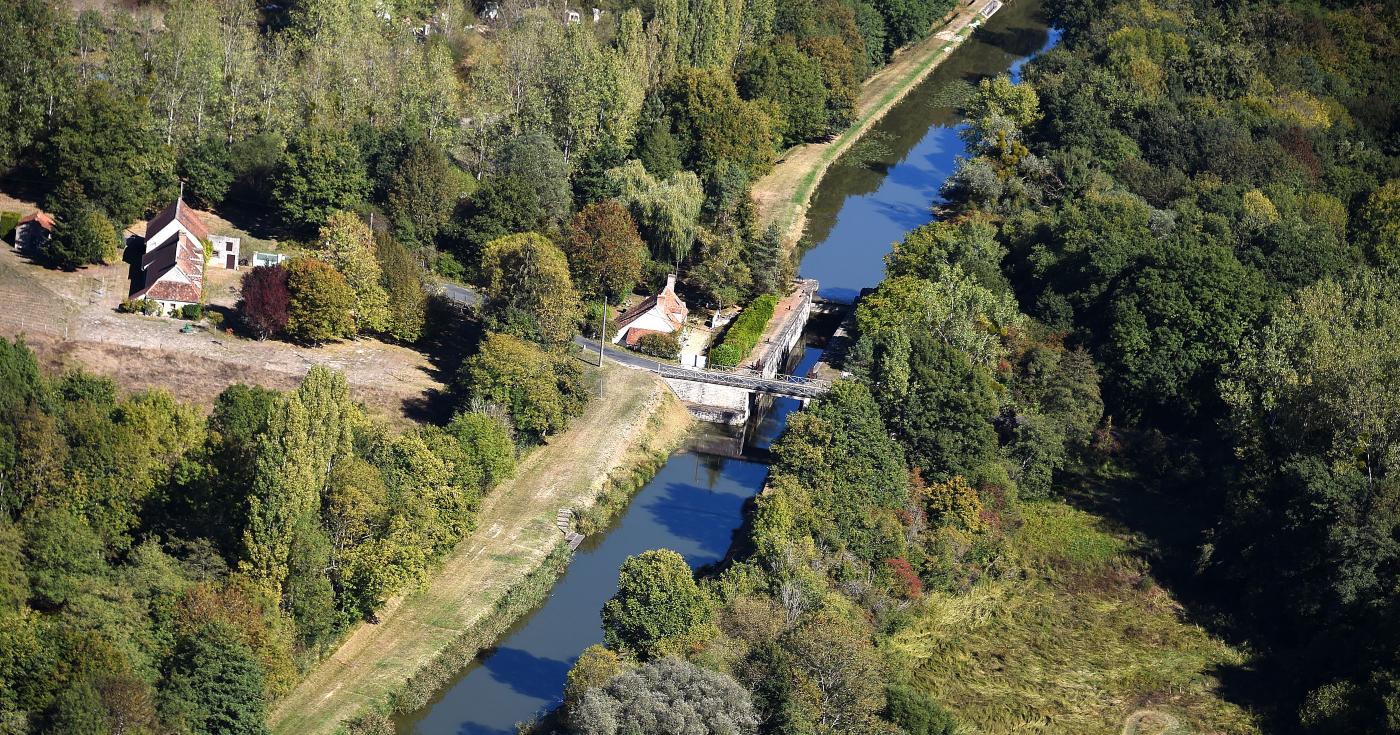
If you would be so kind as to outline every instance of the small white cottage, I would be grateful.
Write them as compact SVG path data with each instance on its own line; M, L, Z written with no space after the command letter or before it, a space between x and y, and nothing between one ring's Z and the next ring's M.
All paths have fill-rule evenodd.
M643 336L654 333L678 334L683 330L688 313L687 305L675 292L676 275L669 275L664 289L659 293L648 298L624 313L617 322L618 331L612 341L616 343L623 343L634 347Z

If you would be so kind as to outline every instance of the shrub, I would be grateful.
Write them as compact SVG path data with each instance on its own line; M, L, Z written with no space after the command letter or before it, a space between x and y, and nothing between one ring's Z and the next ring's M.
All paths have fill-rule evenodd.
M189 304L182 307L180 311L181 318L191 321L199 321L203 316L204 307L199 304Z
M736 365L752 352L774 312L777 304L777 296L765 295L756 299L747 306L728 328L721 344L710 350L709 361L711 365L719 367L731 367Z
M149 299L142 299L140 302L141 313L148 316L153 316L160 315L163 310L159 302Z
M465 269L461 262L452 254L444 252L438 254L434 263L434 267L438 274L451 280L462 280L465 275Z
M887 688L887 707L889 719L910 735L951 735L956 731L957 723L951 714L940 704L930 696L909 686L894 685Z
M256 266L243 276L238 311L243 322L256 338L263 339L279 335L287 328L290 294L288 286L288 271L284 266Z
M211 327L217 330L223 321L223 314L216 311L209 311L204 314L204 317Z
M739 350L736 346L729 344L720 344L709 351L709 364L716 367L731 367L738 364L742 356Z
M21 217L20 212L4 211L0 213L0 237L7 237L12 233Z
M670 360L676 359L680 352L680 343L674 334L657 333L644 335L639 341L637 348L641 353Z

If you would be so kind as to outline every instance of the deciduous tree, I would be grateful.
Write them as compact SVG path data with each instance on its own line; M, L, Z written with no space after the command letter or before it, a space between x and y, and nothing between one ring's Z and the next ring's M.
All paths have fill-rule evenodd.
M256 266L242 277L238 310L242 323L259 339L280 336L285 330L288 323L291 298L288 282L288 269L280 265L270 266Z
M382 284L383 275L374 249L373 234L369 228L357 215L343 211L332 212L320 231L318 240L320 247L316 255L338 271L355 294L354 317L356 331L382 332L387 328L389 317L388 297Z
M690 568L678 553L662 548L627 558L620 569L618 590L603 608L604 640L610 647L630 651L643 658L651 658L675 651L675 647L698 634L712 619L711 601L696 584Z
M299 257L290 261L286 267L289 299L286 333L294 339L312 343L321 343L355 335L355 317L353 311L356 301L356 294L340 273L332 266L322 261L307 257Z
M292 139L280 158L274 175L273 201L286 223L305 231L313 231L325 223L334 211L352 209L363 201L369 192L369 183L364 162L347 134L341 130L314 125L304 129Z
M635 222L626 209L615 200L609 199L588 205L573 218L568 229L565 247L574 283L585 297L591 299L604 298L610 303L617 303L634 289L641 277L642 265L646 252Z
M748 692L729 676L702 668L675 658L665 658L616 676L603 686L589 690L578 707L570 711L570 722L575 731L583 735L626 735L634 731L658 735L750 735L756 732L759 719Z
M486 299L484 313L492 329L548 345L562 344L574 336L580 312L579 300L570 277L566 258L556 246L539 234L526 233L499 238L490 242L483 257L482 268Z

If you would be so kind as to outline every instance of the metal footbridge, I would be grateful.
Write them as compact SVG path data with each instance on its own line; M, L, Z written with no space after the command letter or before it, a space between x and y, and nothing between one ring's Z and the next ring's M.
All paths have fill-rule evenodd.
M742 368L725 369L685 367L671 363L662 362L628 352L609 347L605 351L606 356L613 361L629 367L651 371L664 378L710 384L743 389L756 393L765 393L801 399L815 398L827 392L831 386L831 381L788 375L778 375L768 376L760 371ZM596 355L600 345L596 340L577 336L574 341L589 353Z
M690 368L656 362L656 372L663 377L739 388L758 393L764 393L802 399L819 397L831 388L830 381L783 374L768 376L757 370L744 369Z

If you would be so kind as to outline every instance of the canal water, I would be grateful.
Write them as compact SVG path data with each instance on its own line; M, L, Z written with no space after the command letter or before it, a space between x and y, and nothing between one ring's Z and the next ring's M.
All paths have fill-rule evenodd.
M695 568L723 560L742 524L744 505L762 488L769 468L758 460L683 450L673 455L609 529L586 540L546 601L505 633L499 642L420 710L396 721L398 732L425 735L516 735L516 724L553 709L560 701L567 671L585 647L602 641L600 609L616 590L617 572L625 558L653 548L670 548L681 554ZM984 77L1012 70L1055 40L1039 16L1039 0L1015 0L1007 5L883 119L847 159L833 166L818 188L809 214L807 240L816 244L805 251L800 267L801 275L820 279L824 296L847 300L883 278L883 256L904 233L931 220L929 208L962 148L956 132L959 121L949 89L972 84ZM779 398L757 418L745 436L748 447L763 451L779 436L799 401ZM804 375L820 358L820 350L811 347L799 356L791 372Z

